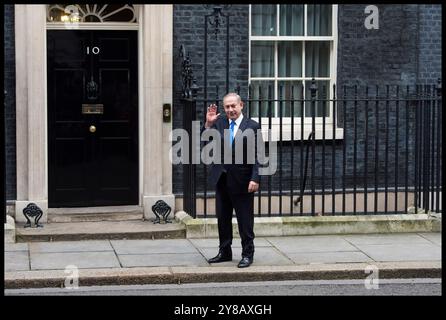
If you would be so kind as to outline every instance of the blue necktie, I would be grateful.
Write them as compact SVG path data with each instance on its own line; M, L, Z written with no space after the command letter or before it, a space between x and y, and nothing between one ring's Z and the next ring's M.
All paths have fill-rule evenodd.
M234 136L234 128L235 124L236 124L234 120L232 120L230 126L230 145L231 147L233 142Z

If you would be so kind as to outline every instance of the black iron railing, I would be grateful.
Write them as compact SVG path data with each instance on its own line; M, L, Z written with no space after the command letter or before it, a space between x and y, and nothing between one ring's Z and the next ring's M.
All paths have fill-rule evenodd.
M5 123L6 115L6 99L7 93L4 89L4 107L0 118L1 146L2 150L4 150L4 154L3 151L0 161L0 168L3 185L2 184L3 189L0 195L1 197L1 202L3 213L4 223L8 222L7 221L6 194L6 133L5 129L6 127Z
M255 210L258 216L289 215L328 215L401 213L427 211L441 211L441 177L442 133L441 82L432 85L394 86L327 86L329 82L305 80L299 81L281 81L278 87L260 85L261 81L253 81L250 86L235 89L241 96L245 104L244 114L260 123L263 131L271 133L271 138L264 134L268 151L277 153L277 170L273 175L261 176L260 188L256 195ZM222 98L232 85L241 84L241 77L230 78L231 61L240 61L230 57L231 25L233 19L227 5L203 5L209 12L203 16L203 47L200 52L204 60L200 70L199 82L204 87L199 90L192 72L191 62L183 45L180 49L182 72L182 111L183 127L189 135L189 161L181 166L183 171L183 209L194 217L214 215L214 187L207 184L208 169L205 164L192 164L192 142L193 120L203 124L207 107L211 102L219 105L219 112L223 113Z
M318 87L314 80L307 91L304 84L276 88L257 86L248 86L248 97L242 97L245 104L244 114L260 123L263 131L270 130L272 137L270 141L267 134L263 134L268 150L272 141L276 141L276 149L268 152L277 152L277 170L275 174L261 177L260 190L256 193L255 210L257 216L312 215L386 214L428 211L441 212L441 183L442 134L441 83L435 85L352 87L344 86ZM207 217L215 214L214 188L207 184L207 167L203 164L191 164L192 160L187 164L183 164L183 209L194 217L200 216ZM224 95L217 86L213 99L204 99L197 96L198 87L194 86L194 94L183 98L183 128L192 136L192 121L197 120L203 125L207 105L215 102L219 107L219 112L224 113L221 100ZM190 157L193 146L189 143Z

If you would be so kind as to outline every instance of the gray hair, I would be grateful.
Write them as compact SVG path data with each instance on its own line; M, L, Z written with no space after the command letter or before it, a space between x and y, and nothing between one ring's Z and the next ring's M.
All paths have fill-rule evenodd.
M223 97L223 101L228 97L234 96L235 97L236 97L238 102L240 103L242 100L239 94L238 94L234 92L230 92L228 93Z

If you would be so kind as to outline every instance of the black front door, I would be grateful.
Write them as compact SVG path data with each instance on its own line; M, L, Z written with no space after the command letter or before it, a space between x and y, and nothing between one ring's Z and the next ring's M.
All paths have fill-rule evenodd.
M137 56L137 31L52 30L48 30L47 35L48 110L49 207L62 207L122 205L138 204L138 93Z

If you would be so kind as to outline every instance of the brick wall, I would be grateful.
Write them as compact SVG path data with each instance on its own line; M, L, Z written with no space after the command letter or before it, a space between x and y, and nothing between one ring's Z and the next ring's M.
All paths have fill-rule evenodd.
M415 89L415 84L435 84L441 72L441 7L437 5L377 5L379 12L379 29L365 29L364 20L367 15L364 13L365 5L339 5L338 37L338 68L337 72L338 96L342 96L342 85L353 86L357 84L364 95L364 86L369 86L369 96L373 97L378 94L382 97L387 96L386 85L390 85L389 90L390 96L395 96L398 84L400 97L407 97L407 85L412 93ZM380 104L379 130L375 131L375 113L373 104L368 106L369 124L369 134L372 134L373 140L365 141L365 104L361 103L355 108L353 104L347 105L345 121L349 124L353 123L356 113L358 130L356 148L359 160L364 153L366 144L374 153L374 137L378 136L379 143L378 161L370 163L372 172L377 164L380 186L384 184L386 176L390 185L394 185L396 173L400 182L406 175L403 163L407 152L409 157L409 185L414 177L415 120L415 105L390 102L388 117L385 104ZM351 168L354 154L354 129L349 125L344 125L344 132L349 172L347 179L352 180ZM410 119L408 140L409 146L408 153L405 149L406 110ZM385 144L388 138L387 174L386 172ZM342 107L339 113L341 125L344 117ZM363 160L358 163L359 172L363 171ZM396 107L400 112L397 120ZM396 130L398 130L398 142L396 138ZM379 94L375 87L379 85ZM353 89L349 90L353 95Z
M369 86L369 97L375 96L377 84L381 98L386 95L386 85L390 85L389 95L393 97L396 93L395 85L400 85L399 95L404 97L407 85L413 85L418 82L436 80L441 69L440 63L441 59L441 13L439 6L417 5L378 5L379 13L379 30L369 30L365 28L364 21L367 15L364 13L365 5L339 5L338 18L338 43L337 84L350 87L347 91L350 96L354 94L352 86L357 85L360 97L365 95L365 85ZM335 188L342 188L343 152L343 143L346 149L345 164L345 183L347 188L352 187L356 170L356 180L359 186L365 179L365 144L368 146L367 178L370 186L374 181L376 171L379 186L384 186L386 179L389 186L394 184L396 174L398 170L398 184L403 185L406 173L406 167L396 163L396 154L399 162L404 161L407 153L409 159L408 178L410 184L413 178L414 119L413 106L399 105L399 115L397 120L395 102L390 103L388 117L385 103L379 103L379 122L377 127L375 119L376 104L367 105L368 134L365 138L366 106L364 102L356 104L348 102L345 107L346 119L343 115L343 106L339 106L338 115L340 124L345 126L344 140L336 142L334 149L335 159ZM204 10L199 6L179 6L175 7L174 24L175 34L174 43L176 47L183 43L189 48L198 84L202 88L203 57L199 54L204 42L202 34ZM330 187L332 170L331 163L333 149L330 143L325 145L325 157L320 140L315 146L315 157L316 189L322 186L322 158L325 159L325 184ZM284 142L281 151L282 163L279 167L282 172L283 190L289 189L291 178L291 152L290 142ZM299 189L300 181L300 159L302 152L298 141L293 149L294 161L294 189ZM181 127L181 110L177 89L174 93L176 98L175 105L174 127ZM181 166L174 166L174 193L181 193ZM236 48L241 58L246 60L248 55L247 43L240 42ZM241 6L245 25L237 27L247 33L248 19L246 6ZM405 132L406 114L409 118L409 149L405 149L406 137ZM279 187L280 170L271 180L271 185L276 191ZM239 68L239 80L247 79L247 66L243 74L243 68ZM378 134L378 161L374 161L375 151L375 138ZM174 66L175 76L181 73L177 62ZM174 76L176 88L180 88L180 78ZM200 167L196 173L201 182L203 171ZM385 160L386 139L388 139L388 158ZM354 125L355 115L357 132L355 137ZM309 174L311 174L311 152L310 154ZM267 187L269 182L266 178L263 186ZM338 97L343 89L338 86ZM400 137L396 140L396 129ZM433 19L435 23L427 23Z
M354 5L340 5L338 13L338 66L337 83L344 85L356 84L372 86L386 84L402 85L415 83L416 78L416 33L417 5L377 5L379 12L379 29L366 29L364 22L367 16L364 12L366 5L352 4Z
M366 5L355 5L340 5L338 15L338 83L347 85L352 84L373 86L378 84L411 85L418 83L435 83L441 75L441 5L421 5L409 4L387 5L379 4L379 29L366 29L363 22L367 16L364 12Z
M441 44L442 46L441 37L441 5L419 5L419 41L418 79L419 83L428 84L436 83L438 78L441 78Z
M173 91L174 98L173 105L173 128L182 128L182 106L180 102L181 94L181 60L179 56L179 48L182 43L190 55L195 78L199 87L198 98L204 99L204 83L205 31L204 16L212 13L212 9L207 9L200 5L179 5L174 5L174 42ZM248 73L248 21L249 7L245 5L233 5L228 9L223 9L223 14L230 14L229 66L229 91L233 91L236 87L240 86L240 94L244 100L247 95ZM216 100L216 85L220 86L218 96L221 98L226 92L226 52L227 48L226 39L226 24L224 23L220 28L217 40L215 41L214 28L208 24L207 47L207 99ZM173 166L173 189L176 194L182 189L182 171L181 166ZM201 112L206 105L202 104L198 106L197 119L202 120L204 116Z

